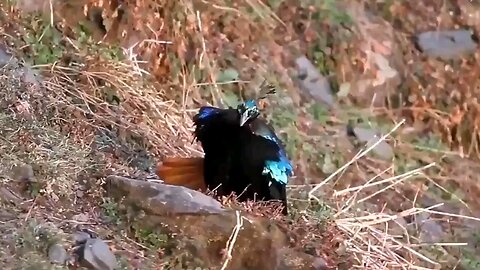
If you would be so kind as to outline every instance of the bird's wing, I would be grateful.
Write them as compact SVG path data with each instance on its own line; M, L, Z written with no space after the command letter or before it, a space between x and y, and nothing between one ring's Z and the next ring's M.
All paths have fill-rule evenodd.
M265 166L264 170L264 174L270 174L271 177L281 183L287 184L289 175L290 177L293 173L293 167L290 161L287 156L286 152L281 141L275 133L273 127L269 126L264 120L260 119L255 119L250 125L251 132L255 135L264 140L267 140L274 143L270 144L277 149L274 151L276 155L276 160L267 160Z
M278 137L275 132L274 128L262 119L258 118L256 119L250 123L250 129L252 133L263 138L268 140L274 142L278 149L279 154L284 155L285 155L286 158L286 154L283 142Z

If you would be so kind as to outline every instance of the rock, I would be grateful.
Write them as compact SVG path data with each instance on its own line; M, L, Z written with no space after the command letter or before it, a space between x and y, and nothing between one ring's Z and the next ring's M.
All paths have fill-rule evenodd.
M434 220L430 218L430 213L422 212L415 216L415 220L417 224L418 228L420 228L420 238L423 243L436 243L441 242L445 238L445 234L444 230L440 224Z
M71 218L74 220L80 222L88 222L89 218L90 220L90 215L89 217L88 213L81 213L76 215L75 215Z
M478 45L472 38L472 33L467 30L453 30L449 31L432 31L420 33L416 37L416 44L419 50L431 57L438 57L444 60L457 59L467 54L474 53Z
M48 257L50 262L56 264L63 265L68 259L68 255L65 249L62 245L58 244L54 244L49 248L48 253Z
M22 182L30 182L34 181L34 172L32 166L27 164L22 164L24 165L18 165L14 166L13 171L13 176L12 176L14 180Z
M43 80L42 76L40 75L38 71L33 69L32 67L27 66L25 67L24 67L22 71L23 77L22 77L24 82L33 86L33 89L38 91L40 89L41 85L41 83Z
M0 200L17 205L21 203L22 202L21 198L5 187L0 187Z
M141 204L141 208L146 208L154 214L160 215L175 214L195 214L204 213L217 214L224 211L222 205L215 199L200 192L196 191L180 186L169 185L138 180L117 176L109 176L107 179L108 190L114 198L119 194L123 194L134 200L136 204Z
M329 81L319 72L309 59L304 56L302 56L296 59L300 89L307 94L311 96L316 100L330 107L332 107L336 104L332 93Z
M77 190L76 192L76 196L79 198L82 198L84 196L85 192L81 190Z
M461 214L461 209L463 208L453 202L447 201L444 200L441 196L437 194L433 194L432 192L426 192L420 196L419 195L417 202L419 206L425 208L429 208L433 206L438 205L435 209L435 210L448 213ZM440 205L437 204L442 204Z
M92 239L90 238L83 244L78 248L77 253L79 257L79 261L80 265L89 269L100 270L111 270L116 269L117 265L117 259L111 251L108 245L100 239Z
M328 266L326 262L323 258L317 257L313 262L313 268L316 270L324 270L328 269Z
M171 248L165 251L172 259L189 253L188 266L192 269L197 267L217 269L221 267L225 260L224 252L230 240L233 230L241 227L235 240L232 258L228 265L227 269L262 269L266 270L289 269L311 269L314 258L305 254L297 253L287 247L288 243L286 233L270 219L253 216L242 212L225 209L217 201L202 193L178 186L173 186L116 176L107 176L107 192L128 208L133 210L132 219L137 226L171 236L181 240L170 244ZM297 265L308 266L308 268L289 267L293 264Z
M0 68L4 68L3 67L11 62L15 62L16 60L8 53L7 53L5 49L0 46Z
M275 268L277 270L285 270L289 269L294 270L324 270L331 269L323 258L317 257L303 252L293 251L285 247L283 255L285 259L279 263L279 267Z
M381 138L376 131L371 129L359 127L353 127L349 126L347 129L347 133L356 137L360 143L367 143L366 148L367 148L374 144ZM387 142L383 141L376 146L371 150L380 158L386 160L390 160L394 157L394 153L392 148Z

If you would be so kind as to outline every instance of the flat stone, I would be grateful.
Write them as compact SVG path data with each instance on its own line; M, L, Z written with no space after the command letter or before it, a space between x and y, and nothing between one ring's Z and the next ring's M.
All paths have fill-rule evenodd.
M377 131L369 128L357 127L348 127L350 135L356 136L357 140L362 143L366 143L367 148L371 146L377 142L381 137ZM390 161L394 157L394 153L393 149L386 141L382 141L373 148L372 151L378 157L384 160Z
M216 269L220 269L225 261L224 251L230 241L233 232L236 228L240 228L234 242L233 255L226 269L260 269L264 270L297 269L312 269L315 257L293 251L288 246L288 238L283 230L272 219L254 216L242 212L223 208L219 202L204 194L181 186L174 186L110 175L107 179L107 189L109 194L128 209L134 210L129 212L131 219L136 225L148 230L156 231L164 235L173 236L185 246L180 249L174 248L169 251L171 257L181 256L186 253L195 261L189 261L193 270L197 267ZM174 242L176 246L180 242Z
M316 100L330 107L334 106L335 102L334 97L332 93L330 84L326 77L322 75L306 56L302 56L296 59L297 70L300 87L302 91L311 96Z
M464 55L474 53L477 47L477 43L472 39L472 32L465 30L451 30L449 31L430 31L421 33L416 36L417 37L416 44L422 52L431 57L438 57L445 60L454 59L458 59Z
M142 205L142 207L147 208L153 213L158 215L179 214L196 214L203 213L218 214L225 210L219 202L213 198L200 192L181 186L177 186L150 182L112 175L107 177L108 192L115 197L120 194L126 195L137 203Z

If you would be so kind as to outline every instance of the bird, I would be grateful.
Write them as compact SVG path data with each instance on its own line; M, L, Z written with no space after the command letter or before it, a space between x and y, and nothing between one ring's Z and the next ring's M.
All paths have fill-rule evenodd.
M195 129L193 133L196 141L200 142L205 154L203 158L194 157L182 158L167 158L162 161L157 168L157 174L166 184L180 185L204 191L208 189L215 189L217 195L227 196L235 192L239 201L251 200L270 201L280 201L283 207L282 214L288 214L287 206L286 187L289 177L293 175L293 166L288 158L282 142L275 133L274 128L260 117L261 113L256 100L251 99L239 104L236 109L231 107L225 109L211 106L203 106L193 118ZM259 100L275 92L270 89Z

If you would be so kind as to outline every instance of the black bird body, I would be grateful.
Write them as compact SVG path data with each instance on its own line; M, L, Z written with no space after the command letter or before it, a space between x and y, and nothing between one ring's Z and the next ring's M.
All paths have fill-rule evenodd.
M284 213L286 213L286 184L293 170L280 141L272 128L262 119L258 118L259 114L256 104L252 101L247 101L237 108L222 109L213 107L202 107L197 115L193 118L196 128L194 134L197 140L201 142L205 154L204 161L204 179L207 186L212 189L220 185L216 190L218 195L228 195L233 192L238 196L239 200L253 199L258 200L280 200L284 206Z
M205 106L200 109L199 113L194 116L193 120L195 124L195 128L194 135L197 141L200 141L205 154L204 159L204 180L206 185L211 189L216 189L217 193L222 194L227 193L222 190L228 190L228 184L230 181L232 159L235 150L233 142L238 135L240 127L237 123L239 118L238 114L235 109L221 109L213 107L209 107Z

